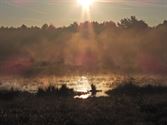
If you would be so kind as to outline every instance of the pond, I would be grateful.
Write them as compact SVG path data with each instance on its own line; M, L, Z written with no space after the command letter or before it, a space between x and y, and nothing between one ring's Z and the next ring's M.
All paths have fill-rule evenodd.
M91 97L91 85L94 84L98 92L96 93L96 97L103 96L107 96L105 92L111 89L112 89L118 85L122 83L121 82L129 77L130 76L116 75L111 74L113 75L111 75L88 75L64 76L52 76L42 77L28 78L14 77L16 78L2 77L0 79L0 89L8 88L6 89L15 88L24 91L28 91L32 93L35 93L38 89L40 87L46 87L50 85L52 85L58 88L59 88L64 84L68 85L67 86L67 87L72 88L75 92L79 92L83 93L83 94L75 96L74 98L82 98L84 99L89 97L90 95ZM141 85L148 84L161 84L166 85L167 81L164 77L159 76L155 76L135 75L133 77L136 82L137 83Z

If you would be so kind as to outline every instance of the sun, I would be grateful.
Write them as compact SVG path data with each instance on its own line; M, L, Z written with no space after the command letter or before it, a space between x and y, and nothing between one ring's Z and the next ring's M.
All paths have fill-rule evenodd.
M88 8L93 4L94 0L77 0L80 5L84 8Z

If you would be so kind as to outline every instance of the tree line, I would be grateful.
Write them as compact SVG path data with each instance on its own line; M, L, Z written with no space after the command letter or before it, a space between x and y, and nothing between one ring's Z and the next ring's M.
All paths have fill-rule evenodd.
M121 19L118 23L111 21L107 21L102 23L94 22L90 22L86 21L82 23L75 22L69 26L59 27L58 28L53 25L45 24L41 27L34 26L30 27L23 25L20 27L0 27L0 74L19 74L23 75L52 74L84 73L90 72L91 73L109 72L128 73L150 73L167 74L167 22L166 20L162 23L156 26L151 27L146 23L142 20L137 19L134 15L133 17Z

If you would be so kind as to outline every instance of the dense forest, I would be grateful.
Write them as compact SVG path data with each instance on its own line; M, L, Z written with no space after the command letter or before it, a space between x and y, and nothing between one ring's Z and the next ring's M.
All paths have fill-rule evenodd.
M101 23L95 22L89 22L87 21L79 24L75 22L69 26L59 27L58 28L53 25L44 24L42 27L32 26L33 27L28 27L25 25L16 28L12 27L0 27L0 74L7 75L16 74L29 76L30 75L36 75L43 74L45 75L56 74L89 73L111 72L112 73L141 73L166 74L167 72L167 21L164 21L163 23L153 27L151 27L142 20L137 19L136 17L132 16L132 17L123 19L116 23L109 21Z

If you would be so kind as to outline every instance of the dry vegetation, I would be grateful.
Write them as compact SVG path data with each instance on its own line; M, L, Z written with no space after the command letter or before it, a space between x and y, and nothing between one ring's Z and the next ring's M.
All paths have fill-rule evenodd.
M33 94L22 92L18 92L14 90L6 92L6 96L1 94L5 92L1 91L0 102L0 124L5 125L60 125L112 125L130 125L163 125L167 124L166 116L167 112L167 102L166 98L167 94L167 87L157 86L146 86L140 87L135 85L131 81L124 83L112 90L107 92L110 95L107 97L98 97L100 98L91 97L85 100L81 99L74 99L71 95L72 90L67 88L65 86L59 89L54 88L51 86L44 90L39 89L37 94ZM5 96L9 98L1 98Z

